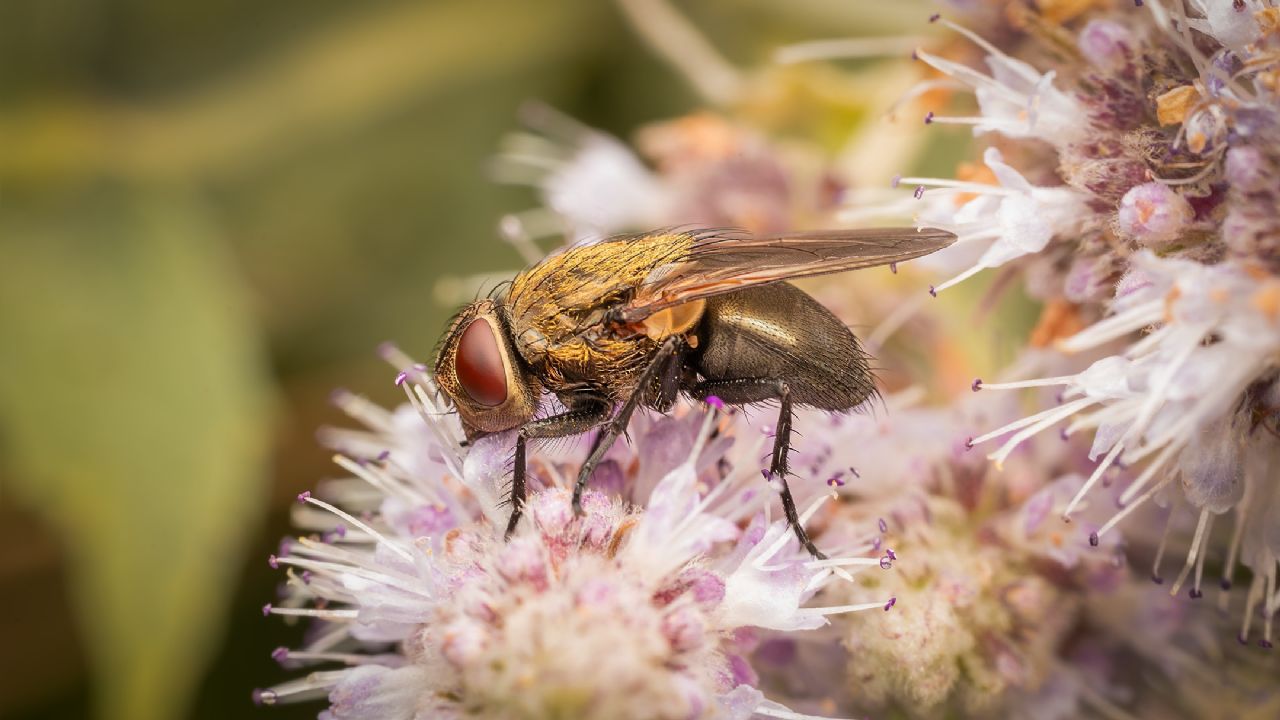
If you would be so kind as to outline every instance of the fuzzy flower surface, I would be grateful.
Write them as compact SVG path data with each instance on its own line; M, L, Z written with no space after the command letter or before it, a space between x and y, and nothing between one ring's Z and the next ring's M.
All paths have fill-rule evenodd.
M1044 432L1090 437L1091 468L1059 514L1067 521L1110 504L1104 523L1085 531L1096 546L1125 521L1150 522L1149 503L1166 510L1150 576L1164 584L1166 547L1186 549L1165 587L1200 598L1205 574L1218 571L1226 605L1238 612L1238 639L1270 649L1280 600L1276 587L1280 517L1275 464L1280 362L1280 232L1274 208L1280 207L1280 11L1269 3L1174 1L1135 3L954 3L955 20L933 18L953 33L952 43L914 55L933 74L925 85L961 88L951 105L973 107L974 114L953 115L943 106L925 113L926 126L968 125L982 145L983 168L962 165L955 177L903 177L896 195L871 192L842 211L849 221L906 216L955 231L961 240L936 260L952 276L932 289L937 294L994 267L1024 283L1027 294L1045 304L1030 344L1063 355L1059 373L993 382L974 381L974 391L1057 388L1042 409L981 429L969 443L993 445L988 457L999 467L1030 439ZM1124 488L1113 501L1099 495L1115 474ZM1248 587L1229 596L1242 563L1249 569Z
M864 570L883 572L871 546L818 562L798 547L784 520L770 520L767 507L777 496L762 477L754 454L761 432L737 443L732 419L711 410L636 422L638 452L621 448L611 452L577 517L564 482L576 453L533 456L533 487L519 532L506 540L502 488L510 469L506 435L482 439L462 454L455 416L440 414L429 377L412 368L400 377L412 402L392 413L344 392L337 404L366 426L363 430L329 430L324 439L341 452L334 460L352 476L301 496L297 524L316 532L288 540L270 562L288 573L287 591L263 613L316 621L302 647L275 651L285 668L322 668L254 694L264 704L327 698L324 720L472 717L513 718L807 718L763 697L750 658L761 633L812 630L829 624L829 616L862 610L883 612L889 598L834 607L810 602L822 589ZM811 499L809 516L826 497Z

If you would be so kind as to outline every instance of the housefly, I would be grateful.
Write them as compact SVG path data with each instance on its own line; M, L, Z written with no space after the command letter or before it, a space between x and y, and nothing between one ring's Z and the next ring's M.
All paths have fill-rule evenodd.
M758 236L722 231L660 230L578 244L545 259L517 275L503 292L468 305L453 319L435 361L436 382L455 404L468 438L515 429L516 439L508 537L516 528L525 503L526 441L575 435L600 428L574 486L573 507L580 514L582 494L594 470L640 405L666 413L681 393L701 401L713 396L734 407L776 400L779 408L769 472L780 482L783 510L800 543L816 557L823 557L802 528L787 480L793 407L806 406L834 412L850 412L875 393L867 356L851 331L818 302L786 280L902 262L937 251L955 242L954 234L936 229L897 228L817 231ZM564 411L539 418L537 412L543 392L555 393Z

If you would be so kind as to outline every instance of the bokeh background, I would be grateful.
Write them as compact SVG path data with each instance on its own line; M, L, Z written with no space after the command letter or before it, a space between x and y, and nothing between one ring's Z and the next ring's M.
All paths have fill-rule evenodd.
M700 103L693 91L643 44L607 0L275 0L9 0L0 5L0 718L312 718L318 707L253 708L249 691L285 677L268 654L302 632L258 612L280 578L264 560L284 533L291 499L329 472L328 456L313 442L315 427L341 421L326 399L338 385L394 403L393 371L376 357L375 347L388 338L427 358L452 308L440 281L520 266L520 258L495 231L500 215L536 204L531 191L494 184L485 169L524 101L538 99L624 138L644 123L685 113ZM896 32L928 15L924 3L835 0L691 0L677 4L737 66L763 67L778 44L813 38Z

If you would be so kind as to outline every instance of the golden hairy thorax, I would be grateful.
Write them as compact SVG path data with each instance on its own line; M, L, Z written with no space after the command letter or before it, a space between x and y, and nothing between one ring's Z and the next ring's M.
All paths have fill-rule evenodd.
M656 271L684 259L695 240L687 234L661 233L638 240L609 240L576 246L548 258L514 278L504 304L520 354L552 392L587 383L622 397L629 391L649 354L669 335L687 332L695 326L705 303L698 302L663 310L632 325L611 324L606 317L610 309L624 306Z

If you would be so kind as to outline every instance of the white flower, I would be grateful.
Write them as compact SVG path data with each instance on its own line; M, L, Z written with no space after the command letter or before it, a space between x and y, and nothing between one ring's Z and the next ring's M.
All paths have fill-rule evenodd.
M984 150L984 163L998 181L998 185L938 178L906 177L899 180L902 185L915 185L914 198L921 203L914 214L916 225L946 229L957 234L956 244L925 261L941 264L965 255L968 268L932 289L936 294L988 268L995 268L1023 256L1041 252L1054 237L1072 238L1085 228L1092 215L1087 206L1088 195L1068 187L1041 187L1030 184L1017 170L1005 163L999 150L993 147ZM899 198L896 202L869 209L859 209L841 214L844 219L852 221L910 213L913 208L911 198Z
M1006 389L1053 385L1063 385L1062 404L975 438L974 443L1007 436L1003 445L989 456L1000 463L1025 439L1070 418L1065 434L1095 429L1091 458L1101 459L1064 514L1068 515L1113 464L1147 464L1119 498L1123 507L1090 538L1094 543L1122 519L1181 477L1184 498L1199 513L1196 531L1185 564L1170 591L1175 594L1194 568L1193 596L1199 597L1205 552L1214 517L1236 508L1237 530L1223 580L1231 579L1237 544L1243 537L1260 549L1243 559L1254 569L1256 595L1265 599L1268 619L1265 642L1270 642L1270 619L1278 605L1273 590L1259 590L1260 582L1274 588L1276 553L1264 536L1280 519L1280 512L1266 506L1275 486L1274 470L1247 463L1248 434L1254 430L1248 393L1261 381L1268 384L1280 358L1280 282L1240 262L1226 262L1211 266L1185 260L1161 258L1145 250L1130 258L1131 270L1118 287L1112 315L1061 343L1062 350L1082 351L1150 329L1121 354L1104 357L1079 374L1038 380L981 386Z
M589 489L582 518L573 514L567 482L579 449L564 458L533 454L525 517L511 541L503 540L502 481L509 471L509 438L490 435L459 454L457 421L438 404L431 379L392 348L387 357L409 369L399 377L414 410L389 413L347 392L334 398L368 429L325 432L322 437L347 451L334 460L353 477L300 496L299 523L320 533L289 540L270 564L289 570L285 600L265 607L266 614L315 619L321 626L300 650L278 649L274 655L287 666L333 666L254 694L262 704L328 698L327 720L423 720L441 717L546 718L803 718L756 691L739 630L746 628L786 631L817 628L832 615L885 607L886 600L830 607L807 606L813 594L866 568L880 572L880 558L852 552L818 562L800 548L785 520L768 520L773 494L761 479L754 446L726 456L738 433L731 418L712 412L638 422L637 434L693 437L682 457L655 453L637 459L622 447L609 456L623 467L647 470L672 459L650 490L639 486L633 469L616 496ZM810 519L825 497L812 501L803 519ZM624 498L647 504L647 508L627 505Z
M991 75L985 74L966 66L921 50L916 50L916 56L930 66L973 88L980 108L980 115L975 117L946 117L929 114L925 122L973 125L975 134L998 132L1011 138L1037 138L1060 148L1084 137L1089 127L1086 113L1077 101L1054 86L1055 72L1040 73L1029 64L1009 56L969 30L942 19L943 24L968 38L988 53L986 60Z
M612 235L623 231L652 228L668 223L669 209L676 199L660 177L646 166L625 143L610 135L585 126L545 106L535 105L524 109L525 121L539 133L523 133L510 137L494 165L499 180L533 186L541 192L545 206L553 215L540 211L531 211L509 217L509 232L525 233L534 238L567 230L570 238L581 239Z

